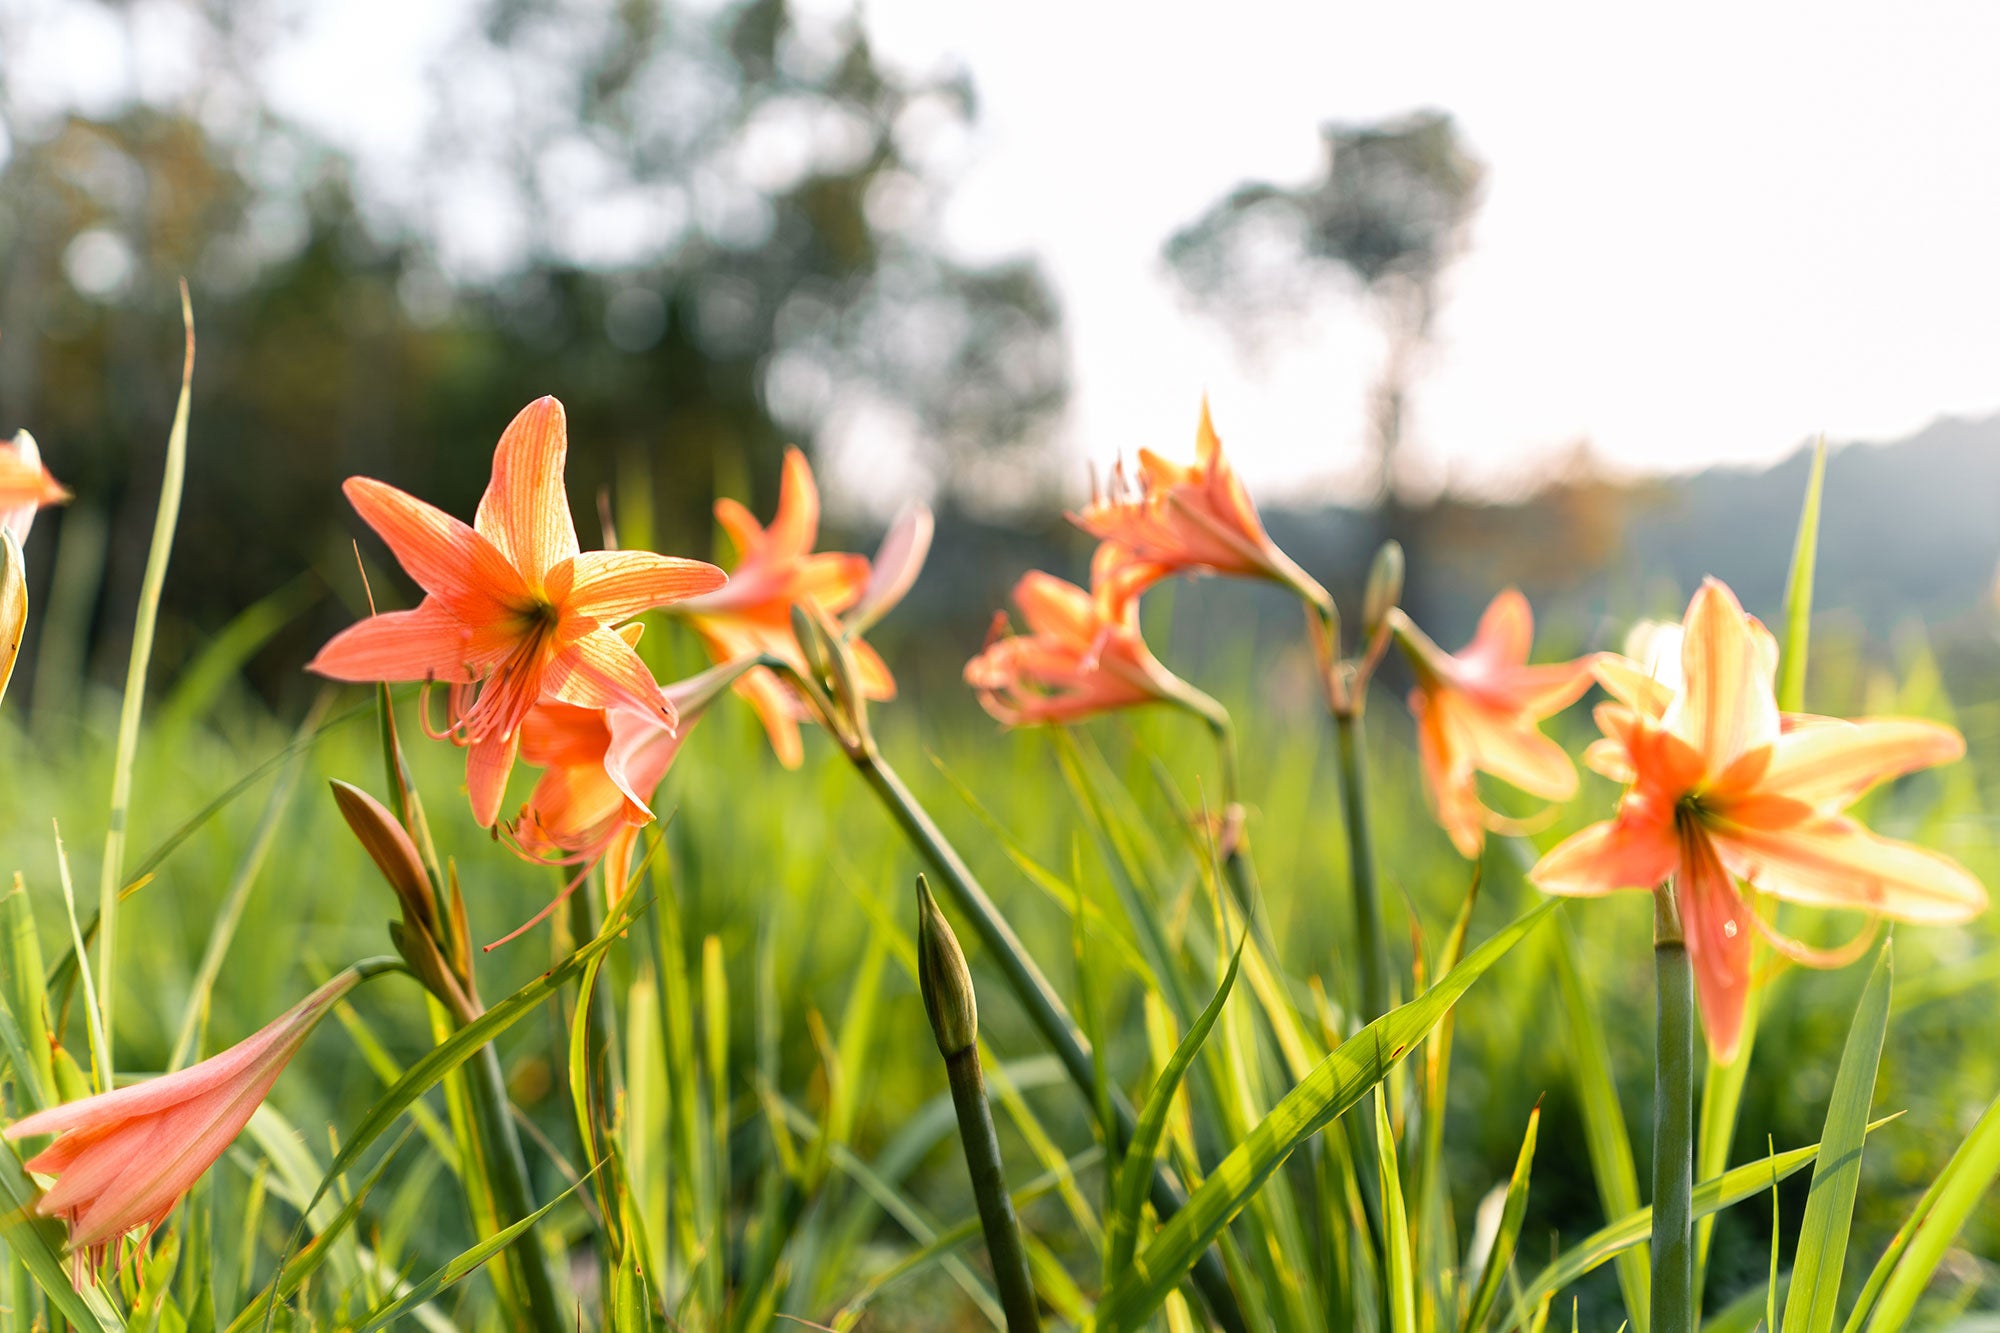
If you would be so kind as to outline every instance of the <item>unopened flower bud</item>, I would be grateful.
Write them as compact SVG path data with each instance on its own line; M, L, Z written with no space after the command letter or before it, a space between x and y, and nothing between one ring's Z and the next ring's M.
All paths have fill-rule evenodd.
M405 916L434 938L438 935L436 910L431 884L415 845L405 829L385 806L360 788L335 779L330 784L341 813L396 894L403 907Z
M978 1028L976 997L965 957L948 923L936 903L922 874L916 879L919 907L918 954L920 991L941 1053L949 1058L976 1045Z
M1363 640L1371 640L1380 629L1391 610L1398 606L1403 590L1405 563L1403 551L1398 542L1391 540L1383 544L1374 558L1365 591L1363 618Z
M799 646L809 674L815 683L823 686L829 674L830 664L826 646L819 626L805 606L795 602L789 610L794 637Z

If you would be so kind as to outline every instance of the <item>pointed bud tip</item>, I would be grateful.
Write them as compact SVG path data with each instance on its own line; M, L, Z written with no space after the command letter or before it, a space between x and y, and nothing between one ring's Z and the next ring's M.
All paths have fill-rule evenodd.
M919 987L941 1054L950 1057L976 1045L978 1028L976 997L965 957L948 923L934 899L922 874L916 884L920 918L918 931Z
M1363 634L1370 639L1377 633L1392 610L1399 604L1404 585L1405 561L1403 550L1398 542L1389 539L1380 547L1372 563L1365 593L1363 616Z

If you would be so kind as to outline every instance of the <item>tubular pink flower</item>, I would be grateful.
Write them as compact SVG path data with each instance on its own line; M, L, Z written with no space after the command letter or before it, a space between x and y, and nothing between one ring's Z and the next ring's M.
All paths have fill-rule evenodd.
M132 1231L155 1231L193 1184L225 1150L265 1098L276 1079L316 1025L361 978L350 970L328 982L260 1031L230 1049L179 1072L44 1110L19 1120L4 1131L7 1140L56 1133L56 1142L25 1163L26 1170L55 1180L34 1206L37 1214L66 1220L76 1278L101 1265L113 1245Z

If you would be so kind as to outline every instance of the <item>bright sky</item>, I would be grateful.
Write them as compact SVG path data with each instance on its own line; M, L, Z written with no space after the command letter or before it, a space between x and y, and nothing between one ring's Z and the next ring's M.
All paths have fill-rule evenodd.
M1302 182L1319 164L1321 122L1370 120L1431 106L1451 112L1489 174L1469 253L1450 274L1436 352L1416 400L1413 441L1433 481L1504 490L1586 441L1613 467L1650 470L1775 459L1820 430L1834 440L1895 438L1941 415L2000 410L2000 9L1985 0L1912 6L1684 4L1667 13L1591 3L1346 5L1247 0L1207 7L1016 0L1006 6L870 0L865 13L882 55L918 72L963 63L979 89L981 126L947 221L950 241L976 257L1033 250L1051 270L1069 322L1076 388L1064 440L1080 461L1148 445L1180 453L1190 446L1199 393L1209 391L1225 441L1254 486L1337 496L1364 458L1364 398L1380 349L1357 303L1333 301L1317 324L1249 359L1181 299L1159 256L1164 239L1241 179ZM335 139L386 161L412 149L432 94L425 81L461 6L345 0L314 7L279 59L272 92Z

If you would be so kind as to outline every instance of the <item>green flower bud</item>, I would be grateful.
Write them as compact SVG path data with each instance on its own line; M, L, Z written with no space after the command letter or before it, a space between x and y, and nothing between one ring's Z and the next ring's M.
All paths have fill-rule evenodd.
M978 1028L976 997L965 957L948 923L936 903L922 874L917 877L917 890L920 918L918 937L919 987L941 1053L948 1058L976 1045Z
M1363 619L1363 640L1371 640L1379 630L1390 611L1398 605L1403 589L1405 564L1403 551L1398 543L1392 540L1384 543L1377 553L1372 564L1365 592Z

